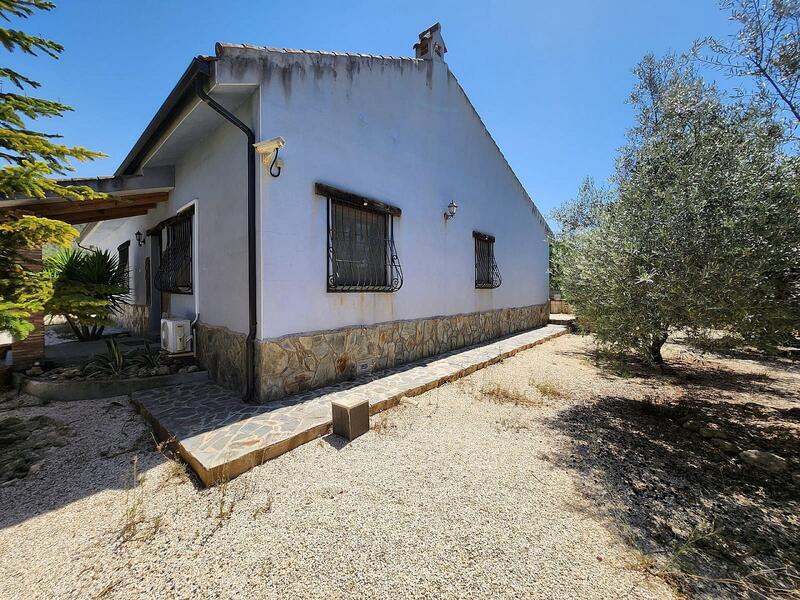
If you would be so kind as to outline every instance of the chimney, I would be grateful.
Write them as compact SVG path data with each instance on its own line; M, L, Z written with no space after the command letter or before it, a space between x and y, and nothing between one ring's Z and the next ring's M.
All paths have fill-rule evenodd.
M441 34L441 25L437 22L436 24L419 34L419 42L413 46L415 50L417 58L429 60L444 61L444 55L447 51L446 47Z

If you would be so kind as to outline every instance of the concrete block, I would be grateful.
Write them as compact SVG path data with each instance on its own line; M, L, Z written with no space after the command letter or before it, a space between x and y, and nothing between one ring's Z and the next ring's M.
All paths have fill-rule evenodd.
M365 433L369 430L369 404L368 400L335 400L331 402L332 408L332 428L334 433L350 440L352 440Z

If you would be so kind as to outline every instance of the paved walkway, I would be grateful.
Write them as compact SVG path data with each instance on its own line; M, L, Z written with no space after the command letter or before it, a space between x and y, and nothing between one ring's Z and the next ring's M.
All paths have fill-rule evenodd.
M136 392L132 399L162 438L173 441L182 457L191 465L206 485L229 479L306 442L326 434L331 428L331 401L338 398L355 396L369 400L371 415L396 405L402 397L418 395L439 385L457 379L495 362L567 332L567 327L552 324L541 328L468 349L437 356L363 377L355 381L340 383L262 405L246 405L237 394L213 383L196 383Z
M557 313L555 314L551 313L549 319L549 323L552 324L569 326L573 324L576 320L575 315L567 313Z

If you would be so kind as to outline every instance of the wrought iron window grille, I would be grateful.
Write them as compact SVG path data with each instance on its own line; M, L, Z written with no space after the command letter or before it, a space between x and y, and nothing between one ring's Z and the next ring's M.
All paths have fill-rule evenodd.
M478 232L473 232L475 247L475 289L493 289L497 288L501 285L502 281L494 256L494 249L495 237Z
M128 289L130 289L129 276L129 258L130 240L129 240L118 246L118 269L125 273Z
M393 237L393 217L400 214L400 209L345 193L337 194L336 190L317 184L317 193L327 197L328 242L327 249L327 291L332 292L395 292L403 286L403 275Z
M161 254L159 266L154 278L154 284L157 289L162 292L178 294L193 294L192 253L192 218L195 211L191 207L161 224L160 227L167 235L162 235L166 245Z

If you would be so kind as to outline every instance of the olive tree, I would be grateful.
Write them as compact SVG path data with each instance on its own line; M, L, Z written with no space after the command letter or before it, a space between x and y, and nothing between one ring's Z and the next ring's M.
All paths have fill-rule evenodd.
M694 54L703 63L714 67L729 76L743 78L749 83L755 83L755 90L759 100L789 114L793 130L800 122L800 26L800 2L796 0L720 0L721 8L729 12L731 20L738 25L737 32L726 41L708 37L695 43Z
M660 61L648 55L635 70L638 82L630 98L638 118L618 159L614 193L600 202L591 197L592 188L584 186L577 200L555 214L558 220L576 212L590 215L577 227L562 228L560 247L562 287L566 297L591 328L600 344L615 350L633 350L649 362L663 363L661 348L673 331L686 330L700 336L714 330L724 330L760 347L771 348L791 338L800 321L800 199L798 159L783 154L783 132L769 113L750 105L725 103L716 89L698 78L687 63L672 57Z

